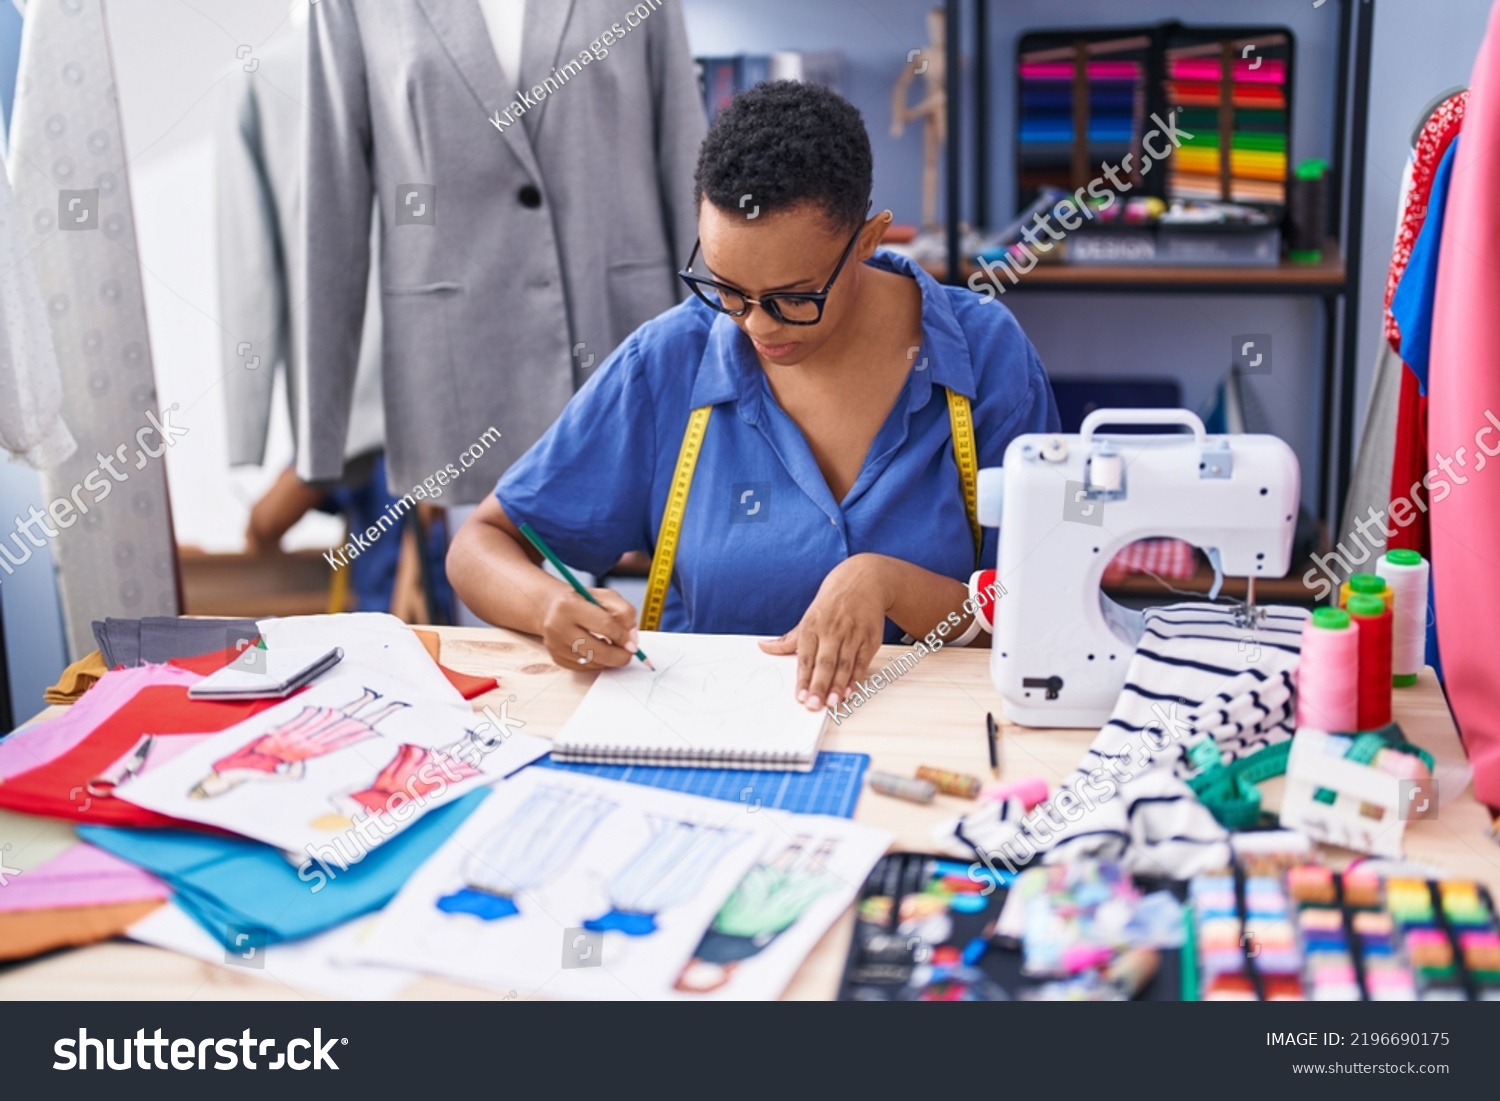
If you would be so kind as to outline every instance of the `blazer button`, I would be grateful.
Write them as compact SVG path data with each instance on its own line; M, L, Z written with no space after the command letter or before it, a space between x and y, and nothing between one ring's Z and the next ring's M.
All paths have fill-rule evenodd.
M529 209L534 209L540 206L542 202L542 197L538 188L528 183L519 189L517 197L521 205Z

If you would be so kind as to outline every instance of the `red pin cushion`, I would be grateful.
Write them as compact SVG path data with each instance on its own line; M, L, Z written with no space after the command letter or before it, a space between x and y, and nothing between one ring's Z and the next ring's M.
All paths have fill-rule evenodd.
M976 618L986 632L993 633L993 611L1000 588L997 583L997 572L994 568L975 572L968 582L969 595L976 608Z

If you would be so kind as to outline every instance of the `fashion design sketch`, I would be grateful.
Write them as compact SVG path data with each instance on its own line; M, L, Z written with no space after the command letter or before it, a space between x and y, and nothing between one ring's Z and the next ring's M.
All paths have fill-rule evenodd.
M434 701L404 682L363 666L351 671L335 671L303 691L220 732L199 739L168 760L126 781L117 790L117 798L171 817L204 824L302 855L358 830L367 849L401 833L426 814L479 787L504 778L548 752L549 741L509 729L498 734L467 705Z
M585 928L594 931L618 931L630 936L646 936L657 930L656 915L698 894L708 874L722 858L743 840L746 834L717 826L669 819L647 814L652 834L650 842L616 875L610 890L610 911L583 923Z
M769 860L758 864L751 869L719 911L674 987L682 993L705 993L723 987L741 964L760 954L797 921L819 899L839 889L841 880L826 867L838 843L832 838L824 838L813 848L811 838L803 833Z
M501 743L501 738L483 736L470 728L462 739L440 748L403 743L367 786L334 794L329 798L335 807L347 815L390 813L410 802L424 803L426 795L484 774L479 760Z
M305 761L323 756L377 735L376 724L411 704L398 701L389 701L368 711L364 710L382 700L381 694L367 687L357 699L340 707L303 706L297 715L276 725L239 749L213 762L212 771L189 791L190 797L200 799L218 796L248 781L279 780L300 780L305 774Z
M671 985L726 899L770 846L783 847L794 831L771 823L769 812L747 815L742 807L721 801L551 769L527 769L498 785L386 905L354 959L441 975L486 988L528 996L598 999L672 998Z
M485 837L462 862L463 888L437 899L436 907L443 912L470 914L488 922L520 913L515 897L522 892L541 888L571 864L600 822L616 809L617 803L591 793L544 785L533 792L508 820Z

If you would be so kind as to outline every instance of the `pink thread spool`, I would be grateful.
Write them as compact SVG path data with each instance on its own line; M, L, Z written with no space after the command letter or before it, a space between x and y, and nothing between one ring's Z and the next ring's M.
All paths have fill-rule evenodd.
M1048 793L1047 781L1038 777L1031 777L1022 780L987 787L981 796L982 799L1002 802L1010 798L1017 798L1028 811L1046 800Z
M1297 705L1297 725L1330 732L1350 732L1358 729L1358 662L1359 626L1346 611L1330 608L1320 608L1315 610L1303 628L1298 676Z

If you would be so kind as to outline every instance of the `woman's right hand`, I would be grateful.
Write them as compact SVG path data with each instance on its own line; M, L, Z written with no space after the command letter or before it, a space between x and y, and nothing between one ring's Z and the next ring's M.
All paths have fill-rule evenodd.
M622 667L631 662L638 647L636 636L637 611L633 606L612 589L596 588L589 590L601 606L591 604L570 588L561 588L546 608L543 619L542 638L549 655L560 667L577 671Z

